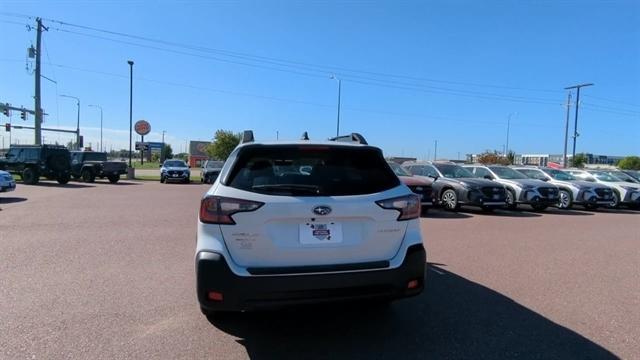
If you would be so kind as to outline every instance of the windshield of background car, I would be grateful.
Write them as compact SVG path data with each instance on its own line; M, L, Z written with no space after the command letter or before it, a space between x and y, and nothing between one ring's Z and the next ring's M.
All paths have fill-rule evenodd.
M630 182L636 182L638 181L629 175L621 171L613 171L609 173L611 175L622 180Z
M242 190L273 195L296 196L335 196L371 194L394 188L400 184L399 179L390 169L379 150L371 147L360 147L309 145L282 145L280 146L262 146L246 147L239 152L226 181L226 185Z
M504 167L489 167L489 169L493 172L499 177L503 179L527 179L527 176L521 173L510 168Z
M411 176L413 175L397 163L389 162L389 165L393 171L397 176Z
M577 178L570 174L566 172L559 170L554 169L550 169L545 171L556 180L565 181L577 180Z
M591 174L596 178L596 179L607 182L623 182L623 180L616 177L612 175L602 172L595 172Z
M187 167L186 163L182 161L178 161L177 160L173 161L165 161L164 163L164 167Z
M221 168L223 164L223 162L222 161L208 161L206 165L206 168Z
M517 171L522 173L526 175L527 177L540 180L546 180L547 178L543 172L539 170L535 169L518 169Z
M475 176L466 169L461 167L457 165L447 164L434 164L435 167L442 173L444 177L451 178L472 178Z

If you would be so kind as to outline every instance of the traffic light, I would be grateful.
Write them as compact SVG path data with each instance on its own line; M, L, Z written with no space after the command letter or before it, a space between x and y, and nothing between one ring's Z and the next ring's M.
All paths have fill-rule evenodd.
M7 117L10 117L10 110L8 108L4 108L3 110L3 114Z
M84 145L84 141L82 140L84 140L83 136L79 136L79 140L78 147L80 150Z
M21 115L20 116L22 120L26 120L27 115L25 111L21 111Z
M5 130L6 132L10 132L11 130L11 125L10 123L6 123L5 126Z

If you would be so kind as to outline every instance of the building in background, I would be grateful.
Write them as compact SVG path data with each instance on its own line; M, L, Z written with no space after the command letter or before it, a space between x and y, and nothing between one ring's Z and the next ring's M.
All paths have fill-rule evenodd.
M193 168L202 166L203 162L209 159L209 157L206 151L207 146L212 143L208 141L190 141L189 146L188 160L188 164Z

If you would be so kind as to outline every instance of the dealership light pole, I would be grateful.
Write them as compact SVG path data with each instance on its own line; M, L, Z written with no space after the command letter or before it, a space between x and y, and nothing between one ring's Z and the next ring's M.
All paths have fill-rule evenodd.
M580 90L583 87L593 86L593 83L586 83L567 87L566 86L565 90L576 89L576 97L575 110L574 131L573 142L572 161L575 161L575 157L577 137L579 136L577 129L578 119L579 106Z
M508 152L509 152L509 144L510 126L510 121L512 116L517 115L517 111L516 113L510 113L508 116L507 128L506 137L506 143L504 152L504 156L506 157Z
M566 106L567 110L566 112L565 131L564 143L563 162L563 168L567 168L567 157L568 137L569 123L570 115L571 93L569 90L568 94Z
M163 163L166 155L165 151L165 135L166 131L164 129L162 132L162 146L160 159L161 158L160 162Z
M76 149L80 149L80 132L79 128L80 118L80 99L74 96L64 95L60 95L60 97L62 97L74 99L77 101L77 117L76 138Z
M331 75L331 79L337 80L338 84L338 92L337 111L337 121L336 136L339 136L340 122L340 118L341 98L341 79L337 78L335 75Z
M132 78L134 61L128 60L127 64L128 63L130 67L130 93L129 110L130 126L129 141L130 139L129 146L129 168L133 167L132 166L132 132L133 128L132 115L132 96L133 82Z
M99 109L100 111L100 152L103 152L103 109L101 106L97 105L87 105L90 107L94 107Z

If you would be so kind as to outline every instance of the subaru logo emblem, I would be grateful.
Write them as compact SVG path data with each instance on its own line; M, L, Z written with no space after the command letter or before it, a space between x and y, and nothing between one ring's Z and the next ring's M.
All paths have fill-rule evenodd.
M317 206L313 208L313 213L317 214L322 216L330 214L332 210L329 206Z

